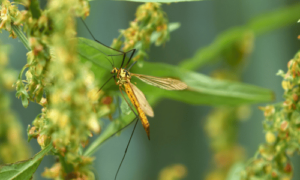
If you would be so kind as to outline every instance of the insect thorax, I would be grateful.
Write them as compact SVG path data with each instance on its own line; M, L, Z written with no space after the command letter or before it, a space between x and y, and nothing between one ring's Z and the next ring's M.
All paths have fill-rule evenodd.
M119 77L118 83L119 85L123 85L123 84L128 82L128 80L129 82L131 78L130 71L129 73L126 69L122 68L120 72Z

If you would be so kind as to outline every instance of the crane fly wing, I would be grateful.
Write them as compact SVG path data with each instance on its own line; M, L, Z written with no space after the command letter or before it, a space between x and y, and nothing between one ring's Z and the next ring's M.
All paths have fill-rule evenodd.
M143 94L141 90L139 90L136 86L131 83L130 84L130 85L135 95L137 100L139 103L141 108L144 112L147 115L151 117L154 117L154 113L151 107L146 99L145 95Z
M146 75L136 74L131 73L132 76L135 76L144 82L150 85L158 87L162 89L169 90L183 90L187 88L187 85L183 82L179 80L170 78L163 78L151 76Z

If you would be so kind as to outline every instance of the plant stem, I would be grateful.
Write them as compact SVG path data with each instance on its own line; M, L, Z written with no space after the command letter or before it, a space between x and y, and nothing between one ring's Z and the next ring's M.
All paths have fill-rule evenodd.
M65 159L61 154L57 153L56 154L59 158L59 160L65 172L68 173L72 172L73 169L71 165L67 164L67 161L66 163Z
M13 30L19 38L24 45L27 50L30 51L31 49L29 45L28 39L26 37L22 31L18 26L14 25L12 25L12 28Z

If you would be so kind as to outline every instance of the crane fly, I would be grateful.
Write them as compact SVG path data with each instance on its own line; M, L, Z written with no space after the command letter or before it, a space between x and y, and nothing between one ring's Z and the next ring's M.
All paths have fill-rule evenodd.
M115 66L111 72L112 74L116 74L115 78L116 84L120 86L119 87L121 93L124 98L125 99L126 99L122 93L122 89L123 87L125 91L131 102L137 111L142 124L145 130L149 140L150 140L150 130L149 125L150 127L148 120L146 116L154 117L154 113L152 109L141 90L138 89L135 85L131 83L131 77L134 76L141 80L142 81L150 85L158 87L162 89L171 90L183 90L187 88L186 84L176 79L168 78L163 78L145 75L139 74L130 73L129 71L131 67L136 63L134 62L128 69L122 68L117 69ZM130 106L128 102L126 103Z
M117 50L105 45L99 41L96 40L83 20L82 21L95 41L109 48L120 52L120 54L108 55L103 52L102 53L110 57L115 56L123 55L122 62L120 68L115 68L113 61L109 63L111 63L112 67L111 74L115 74L107 80L102 86L99 90L100 91L113 77L117 86L118 85L121 93L127 104L136 116L139 117L149 139L150 140L150 128L149 122L146 115L150 117L154 117L154 113L145 96L135 85L131 83L131 77L133 76L150 85L158 87L162 89L169 90L183 90L187 88L187 85L183 82L179 80L171 78L165 78L157 77L146 75L130 73L130 70L136 62L132 63L126 70L126 68L129 64L136 50L134 49L124 52ZM124 90L132 104L135 108L138 113L138 116L126 99L122 91ZM126 58L126 53L132 52L126 64L123 69L124 62Z
M108 55L98 49L101 52L107 56L117 56L122 55L123 57L120 68L115 67L112 58L112 63L108 58L107 60L111 63L112 67L111 74L114 74L100 87L99 92L113 77L115 84L119 86L120 93L126 102L128 106L135 115L137 120L140 119L143 126L145 130L149 140L150 140L150 125L147 116L154 117L154 113L151 107L142 91L138 89L135 85L131 83L131 78L136 77L142 81L150 85L158 87L162 89L169 90L183 90L187 88L187 85L183 82L179 80L171 78L167 78L157 77L146 75L131 73L130 70L136 62L133 63L127 68L136 50L137 49L133 49L126 52L121 51L107 46L96 39L95 38L83 20L81 19L83 23L95 41L106 47L116 51L121 54ZM138 121L136 121L134 128L132 132L124 154L116 174L115 176L115 180L125 157L135 129ZM123 67L126 57L126 53L132 52L125 66ZM125 91L130 101L134 108L130 104L125 97L122 91L123 90ZM133 110L136 109L137 113Z

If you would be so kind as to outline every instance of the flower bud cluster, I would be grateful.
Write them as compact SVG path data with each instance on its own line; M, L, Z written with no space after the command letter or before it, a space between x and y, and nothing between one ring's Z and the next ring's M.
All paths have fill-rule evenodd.
M42 118L36 119L35 123L43 125L33 126L37 129L32 133L39 132L38 141L41 146L45 146L51 141L60 157L60 160L66 163L61 162L61 168L57 168L57 165L44 173L45 176L53 178L65 178L72 177L76 179L94 179L93 173L85 166L90 164L93 159L80 155L81 150L88 142L93 133L100 133L100 126L98 122L98 113L94 112L93 103L98 103L99 96L95 90L97 87L95 83L94 75L89 71L87 65L80 62L77 56L76 41L74 38L76 34L76 25L75 17L88 14L89 10L87 1L71 0L59 1L61 0L53 0L48 2L48 17L52 24L52 32L49 36L48 41L51 47L51 59L46 77L52 85L47 88L48 92L47 100L48 104L43 110ZM74 171L68 172L69 168L65 167L65 163L71 166ZM60 172L51 174L53 168ZM44 123L46 119L47 124Z
M259 146L259 149L256 155L245 169L242 174L243 179L259 178L266 179L274 178L281 179L292 179L293 171L292 164L290 160L290 157L297 152L299 153L300 141L300 112L299 114L300 106L299 100L300 90L300 50L295 56L295 57L288 62L288 70L285 74L281 69L277 74L283 77L282 86L284 90L284 102L260 108L263 110L265 118L263 125L264 125L266 143Z
M47 170L44 175L50 178L57 179L57 178L66 179L70 177L77 179L94 179L93 173L89 170L88 165L92 163L93 158L81 156L82 149L87 145L89 139L93 133L100 133L101 128L98 121L99 117L110 113L109 104L103 104L95 82L94 74L89 71L89 64L82 64L79 60L77 53L77 43L75 38L76 32L76 24L75 17L89 15L89 5L87 0L64 0L66 1L54 0L48 1L45 9L41 10L37 1L22 0L26 10L20 11L11 3L7 0L2 1L2 10L1 17L2 29L11 30L11 35L15 32L9 28L8 24L18 27L22 27L28 39L29 51L27 54L27 63L19 74L19 78L15 84L17 91L17 96L22 98L22 103L26 107L29 101L34 101L38 103L42 106L42 111L28 128L28 139L36 138L39 145L43 148L52 143L54 147L53 152L60 157L60 163L52 168ZM23 74L25 74L26 80L21 79Z
M136 14L136 19L130 23L130 27L128 29L120 31L121 33L119 37L113 41L112 47L117 48L115 49L120 49L122 44L125 44L121 51L128 51L134 48L139 50L137 54L133 59L135 61L142 60L148 57L146 52L149 48L151 43L151 37L153 37L155 31L155 45L159 46L169 40L168 20L165 13L162 8L160 3L146 3L138 7ZM120 39L124 36L124 42Z
M212 170L207 174L205 179L209 180L213 179L220 180L225 180L230 169L235 163L240 161L245 158L245 151L243 147L237 143L237 139L238 125L239 121L246 119L250 115L249 106L241 106L239 107L223 107L215 108L208 114L205 126L206 133L210 141L210 146L213 152L213 158L214 166ZM239 115L243 113L243 116Z
M1 19L0 26L0 30L3 30L1 29L8 31L10 35L9 36L13 38L15 38L17 37L13 29L12 30L13 19L17 16L18 16L20 12L18 10L16 6L11 2L7 0L3 0L2 2L0 14L0 21Z
M204 179L208 180L227 180L230 169L238 162L242 161L245 157L245 150L242 146L238 144L238 124L242 121L244 121L250 117L251 111L249 106L244 105L244 106L231 107L227 106L223 107L217 107L212 110L208 115L206 119L205 127L206 133L210 141L210 146L213 153L212 157L213 165L211 169ZM225 60L225 65L218 69L212 72L212 76L217 79L225 79L233 81L241 81L240 76L242 66L246 60L246 55L252 52L250 48L253 40L247 33L239 39L224 52L223 56ZM230 61L227 61L229 57Z

